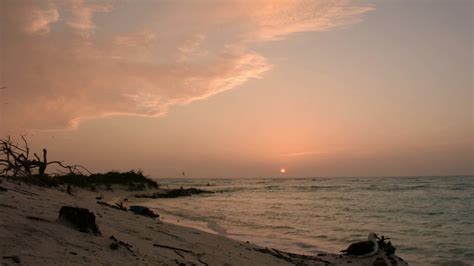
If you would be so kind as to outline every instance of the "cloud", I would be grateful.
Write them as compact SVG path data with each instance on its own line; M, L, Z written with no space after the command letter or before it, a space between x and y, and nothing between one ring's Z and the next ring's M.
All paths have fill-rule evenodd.
M133 47L140 48L149 48L156 39L156 34L149 30L144 30L127 34L120 34L114 37L114 41L117 46Z
M350 25L360 21L360 15L374 9L369 6L352 6L346 1L334 1L327 3L311 1L299 1L295 2L287 2L288 7L284 8L275 8L271 6L266 6L265 10L262 14L263 18L257 19L259 23L259 30L254 33L259 39L268 40L274 40L281 39L293 33L316 31L327 31L338 27Z
M19 31L23 31L32 34L46 34L50 32L50 26L59 20L60 15L57 6L51 1L36 2L16 1L8 0L2 2L2 11L1 15L2 27L6 26L6 21L11 22L7 26L14 26Z
M104 12L111 12L113 8L110 3L94 1L95 2L87 2L84 0L69 0L65 2L66 7L72 16L70 18L67 22L68 25L75 30L80 34L85 37L89 37L92 32L96 27L95 23L93 21L93 17L95 13Z
M51 4L45 9L37 7L33 8L31 15L31 22L25 30L32 33L40 33L47 34L50 30L49 25L59 20L59 15L58 10Z
M178 48L177 61L180 62L184 62L194 58L197 58L208 55L208 51L206 50L199 49L201 45L205 39L205 36L202 34L195 34L188 39L183 42Z
M15 129L62 129L77 126L80 120L115 115L159 116L165 114L173 106L187 104L239 86L252 79L261 78L272 66L268 59L250 49L249 42L262 42L285 38L295 32L328 30L357 22L370 7L353 5L345 1L277 1L249 2L247 7L235 2L201 3L177 3L171 5L153 1L135 2L89 2L76 0L43 2L7 0L3 2L6 15L0 18L3 26L3 48L1 86L9 86L0 97L5 97L10 104L1 106L1 128Z

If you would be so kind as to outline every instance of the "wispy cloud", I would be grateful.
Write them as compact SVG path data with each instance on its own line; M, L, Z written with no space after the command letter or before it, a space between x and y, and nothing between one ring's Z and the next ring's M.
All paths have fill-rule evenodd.
M31 13L31 24L27 25L26 31L33 33L37 33L46 34L50 32L50 24L58 21L59 17L59 12L53 4L49 3L47 7L43 9L39 8L34 8Z
M3 94L12 103L2 109L4 128L16 129L58 129L75 126L83 119L113 115L159 116L165 114L172 106L186 104L238 87L249 80L262 77L272 66L268 59L250 49L249 42L262 42L287 38L291 33L309 31L323 31L356 23L372 7L356 5L346 1L247 1L245 9L241 2L191 3L178 2L168 5L153 1L133 2L104 2L75 0L38 2L6 0L2 3L5 9L1 22L4 29L3 38L4 64L2 85L8 86L9 90ZM133 6L141 15L129 16L127 5Z
M256 26L253 31L249 31L247 35L249 40L261 40L265 41L272 40L280 40L285 38L291 34L300 32L325 31L333 29L338 27L350 25L361 21L361 15L373 9L373 7L365 5L363 6L354 5L349 1L344 0L328 1L308 1L302 0L300 1L265 1L257 2L260 5L252 10L255 10L249 14L250 19Z
M112 4L105 1L100 1L88 2L84 0L69 0L64 2L66 9L72 14L67 22L68 25L75 30L85 37L89 37L92 33L95 28L97 27L93 20L94 13L105 12L111 12L113 8Z

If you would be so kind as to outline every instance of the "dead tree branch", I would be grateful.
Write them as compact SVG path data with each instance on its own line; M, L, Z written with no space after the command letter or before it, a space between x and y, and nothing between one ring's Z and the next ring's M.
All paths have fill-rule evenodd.
M40 176L44 176L48 166L54 164L64 169L67 169L71 173L80 174L84 171L90 174L92 173L86 168L80 165L66 165L61 161L52 161L48 162L47 157L47 150L43 149L42 159L35 153L33 154L34 158L30 158L30 148L25 137L21 136L23 143L23 145L13 142L9 136L5 139L0 139L0 174L11 176L30 176L35 170Z

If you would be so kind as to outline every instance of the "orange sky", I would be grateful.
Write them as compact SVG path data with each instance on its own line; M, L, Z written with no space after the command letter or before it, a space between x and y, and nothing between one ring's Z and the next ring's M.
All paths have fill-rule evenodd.
M154 177L179 177L184 170L189 177L367 176L474 174L472 84L472 2L459 0L450 2L358 1L216 1L176 2L144 1L19 1L7 0L0 3L1 37L0 86L8 86L0 92L0 136L27 134L34 147L48 147L51 158L84 165L94 171L141 169Z

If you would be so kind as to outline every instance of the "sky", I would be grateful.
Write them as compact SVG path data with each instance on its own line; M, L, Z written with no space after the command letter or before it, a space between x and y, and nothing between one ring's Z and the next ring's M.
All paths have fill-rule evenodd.
M293 1L136 1L128 0L104 1L59 0L29 1L2 0L0 4L0 88L0 117L0 137L26 135L33 149L47 148L50 159L84 166L93 171L141 169L151 177L186 177L228 178L350 176L474 175L473 60L473 2L468 0L440 1L345 1L341 0Z

